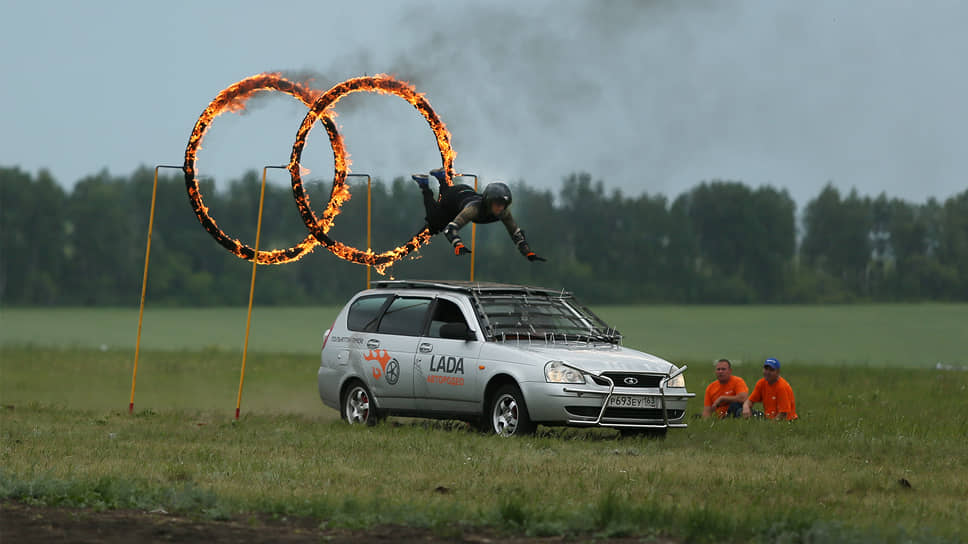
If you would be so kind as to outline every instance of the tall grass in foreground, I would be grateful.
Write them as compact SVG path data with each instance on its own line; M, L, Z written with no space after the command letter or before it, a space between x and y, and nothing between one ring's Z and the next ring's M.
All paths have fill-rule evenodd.
M248 363L242 421L232 419L238 376L237 355L217 352L147 353L154 375L141 376L135 416L126 413L130 374L113 377L130 363L112 353L29 350L0 350L0 496L48 504L164 509L217 518L248 512L309 516L323 523L355 527L381 523L404 523L455 535L468 527L489 526L517 534L667 535L692 541L957 541L967 539L968 455L963 444L968 432L963 400L968 390L968 372L835 366L783 368L796 391L801 422L689 420L689 429L672 431L666 440L619 439L613 430L541 428L535 437L506 440L481 435L455 423L394 419L375 428L347 427L315 397L315 360L293 356L259 356ZM686 384L697 394L712 377L706 363L707 374L691 372ZM689 412L698 414L700 401L694 398Z

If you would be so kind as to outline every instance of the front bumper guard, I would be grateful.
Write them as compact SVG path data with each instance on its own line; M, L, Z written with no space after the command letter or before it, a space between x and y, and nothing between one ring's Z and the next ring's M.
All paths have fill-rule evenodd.
M567 363L561 363L565 366L586 375L593 376L609 383L609 389L606 394L599 390L571 387L565 387L563 392L584 395L604 395L603 403L597 417L592 421L585 419L568 419L567 424L578 425L638 428L652 428L656 429L669 428L685 428L689 425L683 423L669 423L668 410L666 404L666 397L664 385L687 370L687 365L683 365L674 372L668 373L659 384L659 396L663 418L663 424L601 423L614 391L615 385L613 380L602 373L594 373ZM679 399L695 397L693 393L672 396Z

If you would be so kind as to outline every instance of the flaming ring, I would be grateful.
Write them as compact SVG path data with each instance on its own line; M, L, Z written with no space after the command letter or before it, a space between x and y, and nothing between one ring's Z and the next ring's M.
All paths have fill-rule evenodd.
M422 94L417 92L413 86L385 74L353 78L334 86L316 99L300 126L293 147L289 165L294 197L305 225L316 239L340 258L361 264L372 265L381 275L386 267L419 247L431 238L426 227L401 246L382 253L360 250L335 241L327 234L340 204L348 198L349 193L345 183L346 169L339 153L334 153L336 158L333 189L323 219L319 220L313 211L301 180L299 161L308 135L317 118L328 118L327 111L343 97L354 92L374 92L399 96L415 107L426 119L435 135L446 175L445 184L452 185L454 176L453 161L456 154L451 147L449 131Z
M194 211L202 225L218 243L240 258L254 260L259 264L282 264L297 260L321 244L342 259L372 266L381 274L397 260L429 241L430 233L424 228L402 246L382 253L358 250L333 239L327 235L342 204L351 197L345 181L349 162L343 141L329 111L342 97L354 92L373 92L396 95L408 101L424 116L435 134L446 177L445 184L452 185L454 152L450 143L450 135L445 125L421 93L409 84L384 74L349 79L320 94L278 74L266 73L249 77L229 86L217 95L201 114L193 129L185 153L184 171L187 191ZM221 231L204 204L195 173L196 156L202 140L214 118L226 111L240 111L245 101L256 92L269 90L280 91L295 97L310 108L299 127L288 167L292 180L293 193L302 218L310 233L301 243L289 248L257 251ZM317 119L322 123L327 132L334 155L334 177L333 188L321 220L313 211L302 183L299 163L306 139Z
M216 116L228 111L242 110L244 102L254 94L261 91L279 91L290 95L299 100L309 108L320 93L276 74L265 73L246 78L227 87L214 98L198 118L186 148L183 168L187 192L194 211L202 225L218 243L240 258L247 260L255 258L255 250L223 232L208 212L208 208L204 204L195 171L196 156L204 136ZM258 264L282 264L297 260L310 252L319 244L311 233L301 243L287 249L259 250L257 260ZM333 121L327 116L320 116L338 161L346 162L346 154L342 139Z

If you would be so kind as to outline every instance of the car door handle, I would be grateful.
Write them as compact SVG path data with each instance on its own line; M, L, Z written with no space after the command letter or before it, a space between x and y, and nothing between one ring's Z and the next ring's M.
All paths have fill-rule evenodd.
M433 347L432 344L428 343L421 343L419 346L419 352L422 353L429 353L433 351Z
M375 339L369 339L366 344L367 348L371 349L375 349L379 348L380 344L379 340Z

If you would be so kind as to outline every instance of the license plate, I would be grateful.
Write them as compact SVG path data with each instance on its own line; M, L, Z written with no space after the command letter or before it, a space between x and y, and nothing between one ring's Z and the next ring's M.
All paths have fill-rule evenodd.
M657 408L657 402L656 397L650 396L613 395L609 399L608 407L625 408Z

